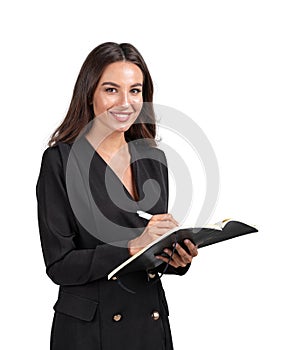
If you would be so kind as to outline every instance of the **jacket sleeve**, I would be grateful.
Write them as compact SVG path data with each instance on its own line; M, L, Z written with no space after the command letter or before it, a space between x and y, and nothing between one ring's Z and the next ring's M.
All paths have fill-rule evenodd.
M38 220L41 243L47 274L56 284L63 285L78 285L85 284L104 277L111 271L124 261L129 258L128 249L107 244L99 244L93 249L77 249L75 242L78 232L78 228L76 220L69 202L65 184L64 169L58 146L47 148L43 154L41 168L36 187L36 192L38 207Z

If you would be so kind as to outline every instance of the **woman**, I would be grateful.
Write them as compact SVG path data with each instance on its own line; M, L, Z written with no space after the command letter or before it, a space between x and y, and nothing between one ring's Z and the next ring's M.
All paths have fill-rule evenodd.
M119 279L107 280L108 273L159 236L178 224L168 212L168 177L164 153L155 146L155 118L152 107L153 85L148 69L140 53L131 44L104 43L93 50L85 60L76 82L70 106L65 119L53 134L43 157L37 187L39 230L47 275L59 286L59 296L54 308L55 312L51 332L51 350L74 350L110 349L155 350L173 348L168 319L168 308L158 272L182 275L187 271L193 257L197 255L196 247L189 241L185 242L187 249L177 246L177 253L170 258L159 256L163 263L154 271L137 271L124 275ZM135 209L147 209L147 202L153 195L148 211L154 215L149 222L137 215ZM150 186L150 191L143 192L145 183ZM112 185L112 192L107 185L107 181ZM170 257L172 252L166 248L166 252ZM88 163L83 161L89 153Z

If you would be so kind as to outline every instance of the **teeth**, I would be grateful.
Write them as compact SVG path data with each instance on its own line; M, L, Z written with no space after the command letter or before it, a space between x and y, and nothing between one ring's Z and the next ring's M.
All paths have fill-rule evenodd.
M129 115L130 114L125 114L113 113L115 116L121 119L126 119Z
M127 117L127 115L125 114L115 114L116 116L121 117Z

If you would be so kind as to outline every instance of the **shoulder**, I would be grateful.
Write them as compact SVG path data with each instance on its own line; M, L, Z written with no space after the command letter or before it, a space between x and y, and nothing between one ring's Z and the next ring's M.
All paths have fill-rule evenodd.
M166 157L164 151L157 146L153 146L155 147L150 147L150 150L149 151L156 156L161 159L165 159Z
M58 142L58 143L45 149L44 153L43 151L41 166L41 171L48 172L52 170L56 170L63 169L63 167L65 167L66 162L71 149L71 144L60 142Z
M159 162L164 165L166 165L167 162L166 157L164 151L159 148L154 146L155 147L150 147L147 151L147 157L151 159Z
M139 153L140 157L141 158L145 158L153 160L158 161L166 165L166 157L164 151L161 149L156 145L150 145L144 142L136 141L135 144L136 151Z

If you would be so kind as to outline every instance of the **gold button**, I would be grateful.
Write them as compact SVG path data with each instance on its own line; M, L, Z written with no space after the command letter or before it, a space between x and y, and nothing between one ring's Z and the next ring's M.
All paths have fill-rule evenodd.
M152 314L152 318L155 320L158 320L160 316L159 312L158 311L154 311Z
M120 314L116 314L113 316L113 320L116 322L120 321L122 319L122 315Z
M150 273L148 273L149 278L151 279L155 278L156 274Z

